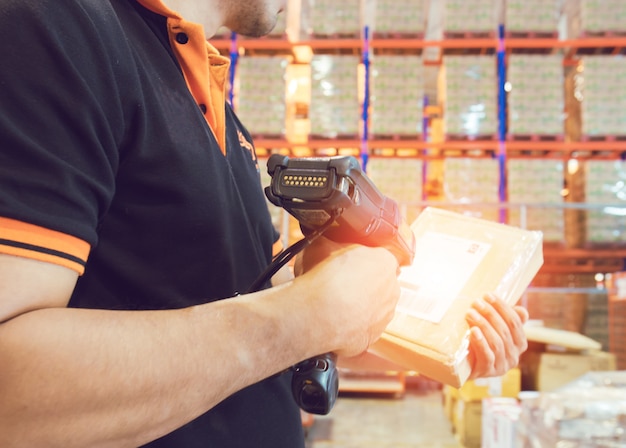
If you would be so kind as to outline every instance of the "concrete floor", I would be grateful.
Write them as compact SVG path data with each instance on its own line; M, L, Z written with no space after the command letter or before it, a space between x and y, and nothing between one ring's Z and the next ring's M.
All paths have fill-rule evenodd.
M441 389L435 387L419 385L416 387L407 387L405 393L399 396L360 394L341 395L331 413L326 416L314 416L313 425L307 430L308 448L456 448L460 447L451 431L450 424L444 414Z

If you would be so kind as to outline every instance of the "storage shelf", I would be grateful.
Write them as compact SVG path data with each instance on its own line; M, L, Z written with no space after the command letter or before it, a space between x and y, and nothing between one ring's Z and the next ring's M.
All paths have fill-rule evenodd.
M601 140L601 141L566 142L558 141L508 141L504 143L507 155L514 158L532 157L553 158L566 160L571 158L588 159L607 159L614 160L626 157L626 141ZM479 151L470 155L475 156L493 157L501 147L501 143L496 140L458 140L442 142L426 142L417 139L409 139L369 140L367 144L370 149L411 149L416 151L413 157L428 158L447 157L447 151ZM313 150L324 148L361 148L363 143L360 139L311 139L306 142L291 142L285 139L271 139L259 138L254 140L257 148L290 150L304 147Z
M615 245L610 248L604 246L599 248L588 247L586 248L568 248L557 245L545 244L543 250L544 264L539 272L546 273L609 273L623 271L626 267L626 244L622 245Z
M587 37L575 39L563 40L556 38L503 38L505 50L527 49L540 49L551 50L560 49L574 51L582 49L605 48L613 49L618 52L626 48L626 36L609 36L605 37ZM455 49L472 49L479 50L484 49L497 50L500 41L496 38L476 38L460 39L426 40L415 38L375 38L370 40L370 47L374 49L410 49L414 50L428 48ZM313 50L347 49L358 50L363 49L363 40L358 38L338 39L334 38L305 40L296 42L278 38L261 38L257 39L237 39L237 47L242 49L278 51L292 51L294 47L301 46L309 47ZM211 44L220 50L230 50L232 42L228 39L223 38L211 39Z

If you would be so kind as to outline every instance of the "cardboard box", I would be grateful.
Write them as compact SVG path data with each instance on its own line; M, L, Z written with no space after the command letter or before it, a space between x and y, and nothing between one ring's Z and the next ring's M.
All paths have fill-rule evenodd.
M602 344L580 333L545 327L536 324L531 321L525 327L525 331L529 344L529 350L523 354L520 360L520 366L522 374L522 389L533 391L552 391L572 381L589 372L596 371L609 371L616 370L616 358L614 354L601 351Z
M461 445L466 448L480 448L481 444L481 439L482 405L482 401L472 401L456 400L455 415L456 438Z
M461 387L469 377L471 368L468 359L469 329L465 316L474 301L491 292L511 304L516 303L543 263L541 232L525 230L428 206L411 226L416 238L416 256L413 264L401 271L402 295L394 318L382 336L370 349L374 353L435 380L456 387Z
M454 388L450 386L445 385L442 389L443 396L443 400L444 414L450 423L452 432L455 433L456 431L455 422L455 418L454 414L457 400L459 399L459 394L458 389Z
M520 403L514 398L487 398L482 401L481 443L481 448L515 448L516 444L517 426L521 411Z
M616 369L616 359L614 354L600 351L568 352L561 353L555 352L537 352L531 351L524 354L522 358L522 363L524 374L523 389L542 391L553 391L591 371L611 371Z
M495 397L516 398L521 390L521 372L519 368L513 368L504 375L500 377L483 378L467 381L459 390L459 397L466 401L475 401Z

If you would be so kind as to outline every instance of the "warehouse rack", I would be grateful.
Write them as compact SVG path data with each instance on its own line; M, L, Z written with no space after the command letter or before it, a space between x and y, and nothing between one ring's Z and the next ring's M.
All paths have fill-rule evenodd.
M404 54L421 54L428 48L439 49L439 59L424 64L441 64L443 54L492 54L499 58L499 88L501 96L504 89L506 62L509 55L518 53L563 54L563 66L575 66L582 55L593 54L626 55L626 36L584 37L562 41L556 37L524 38L506 36L501 26L499 37L428 40L412 38L369 38L367 27L363 31L363 38L316 39L294 42L282 38L237 39L236 35L229 39L211 41L217 49L236 58L240 54L273 54L290 55L296 63L305 48L304 54L360 54L366 64L369 52L400 52ZM504 123L504 104L501 97L499 102L500 126L498 134L488 139L473 139L430 141L416 134L414 139L385 139L367 138L309 138L305 141L290 141L285 138L256 138L255 143L259 156L263 157L275 152L297 155L325 155L348 154L360 157L379 156L407 156L427 161L452 157L498 157L502 170L507 159L522 158L601 160L626 160L626 140L609 138L597 140L569 141L565 139L538 139L518 140L506 138ZM614 272L626 269L626 246L621 245L573 247L551 243L544 246L545 262L542 273L575 273ZM506 203L505 185L500 185L500 199L501 221L504 222L505 210L512 206ZM437 106L426 106L424 110L425 119L442 114ZM578 206L585 209L586 204L564 204L565 207ZM367 124L367 101L363 113Z
M314 53L329 51L337 52L350 51L365 53L366 45L374 52L379 49L421 51L427 48L441 48L440 55L456 51L477 51L481 54L495 54L501 46L507 55L519 51L541 51L545 53L560 51L564 53L564 65L575 64L581 54L597 53L606 54L626 54L626 36L608 36L604 37L588 37L566 40L555 38L483 38L451 39L432 41L417 39L399 39L395 38L381 39L320 39L292 42L286 39L266 38L237 40L219 39L211 42L217 49L232 56L245 53L258 54L288 54L295 57L298 48L305 48ZM617 139L587 141L532 140L524 141L505 141L507 157L542 157L566 159L575 158L613 159L626 158L626 141ZM416 135L415 140L368 140L368 147L374 148L413 149L411 156L425 158L438 158L454 155L475 155L492 156L501 149L498 139L431 142L424 141ZM286 139L260 138L255 141L256 148L268 153L278 149L289 152L294 148L306 147L314 151L333 149L343 153L358 153L362 145L361 139L310 139L305 142L293 142ZM427 63L441 64L441 59Z

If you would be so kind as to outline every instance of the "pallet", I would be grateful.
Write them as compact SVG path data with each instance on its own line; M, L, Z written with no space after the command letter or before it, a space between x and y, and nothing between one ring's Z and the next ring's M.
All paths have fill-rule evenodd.
M444 39L448 39L452 40L457 39L496 39L496 31L490 31L484 30L486 31L444 31Z
M373 39L387 40L396 39L403 39L424 40L424 32L412 32L390 31L375 31L371 34Z
M347 394L370 395L380 396L385 395L400 398L404 395L406 390L405 381L405 372L394 373L372 372L342 372L339 382L339 392L343 395Z
M492 158L497 155L497 151L493 149L467 148L446 148L445 146L441 146L428 150L426 158L438 159L445 158Z
M414 141L423 141L423 136L420 134L370 134L370 140L379 141L391 142Z
M581 160L586 160L590 159L597 160L616 160L616 152L608 150L607 151L597 150L574 150L574 151L566 149L514 149L506 148L506 154L508 158L526 158L530 157L535 158L540 157L546 159L551 159L566 160L571 158L575 158ZM626 158L626 151L618 155L623 159Z
M314 32L309 35L311 39L328 40L342 40L361 39L361 31L360 31L346 32L341 32L327 33L329 34L323 33L316 33Z
M581 32L580 37L583 38L599 38L622 37L626 37L626 31L623 31L585 31Z
M389 148L373 147L369 149L369 153L371 156L380 157L417 158L415 157L421 158L427 156L426 151L421 149L413 148Z
M497 141L499 138L497 134L482 134L478 135L456 134L445 134L445 141L468 141L472 142L479 141Z
M556 39L558 36L558 31L508 31L504 34L506 38L517 39Z
M506 138L508 142L509 141L521 141L534 142L557 141L564 141L564 135L560 134L507 134Z
M309 141L313 140L317 140L321 141L326 140L337 140L344 141L342 140L350 141L359 140L362 138L357 134L338 134L330 136L325 134L309 134Z
M269 34L259 37L250 37L242 35L238 35L238 39L245 41L261 41L265 40L276 41L287 40L290 38L286 32L282 32L280 33L273 33ZM229 40L231 38L228 36Z
M581 141L590 142L607 142L626 141L626 135L584 135L581 137Z

